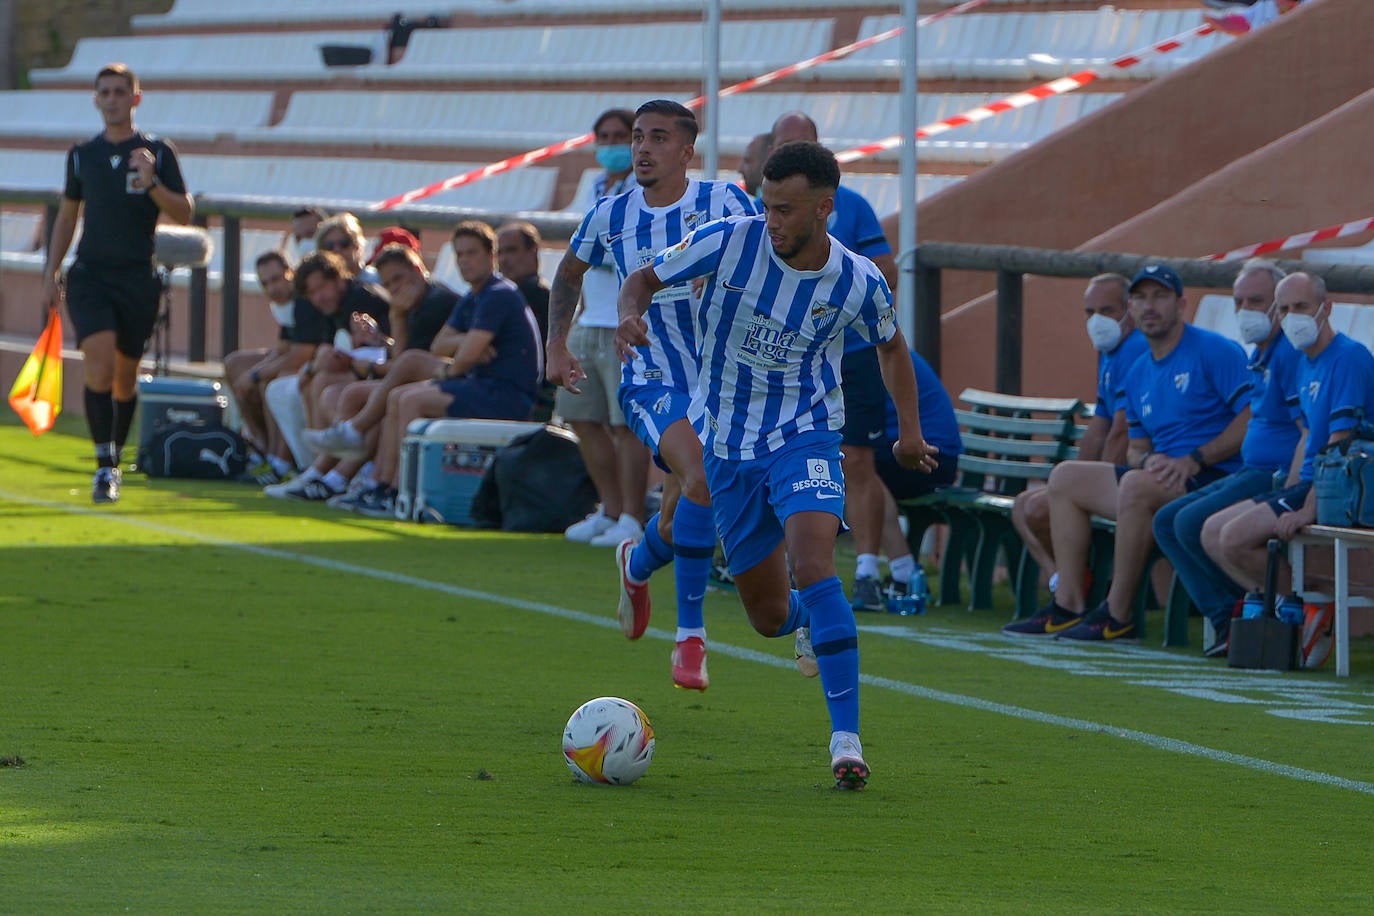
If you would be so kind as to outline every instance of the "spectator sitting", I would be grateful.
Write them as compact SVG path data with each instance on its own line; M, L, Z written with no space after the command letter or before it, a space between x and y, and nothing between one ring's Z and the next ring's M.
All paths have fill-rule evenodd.
M362 282L374 284L380 282L375 270L365 265L363 261L366 241L361 224L353 213L343 212L325 219L320 225L315 237L315 246L317 251L333 251L343 258L350 272L350 276L358 278Z
M330 386L356 379L352 348L360 346L375 346L380 342L373 335L385 335L389 327L390 300L385 290L355 276L342 255L326 248L304 258L294 277L297 294L306 297L314 307L306 334L311 339L323 341L313 358L289 379L279 379L267 387L268 404L300 467L308 467L314 462L314 454L300 437L300 432L318 418L325 417L321 396ZM336 480L325 486L308 472L289 482L268 487L265 492L272 497L324 500L343 491Z
M525 221L512 221L496 229L498 267L501 275L514 282L534 314L539 328L541 349L547 339L548 323L549 285L539 276L539 256L542 239L536 227ZM541 377L539 395L531 418L544 422L552 417L556 387Z
M899 526L896 500L915 499L953 484L958 471L958 458L963 449L954 408L943 384L927 361L914 351L910 353L917 382L920 424L924 440L939 450L934 456L934 467L930 472L904 468L897 463L891 448L898 438L899 425L896 407L889 394L885 402L885 438L874 450L876 470L883 485L884 511L881 547L889 562L890 580L887 593L894 597L907 595L910 580L918 562Z
M327 217L324 211L317 207L302 207L293 213L289 229L284 232L279 246L291 263L297 263L300 259L316 250L316 235L320 226Z
M1235 36L1241 35L1267 25L1299 6L1302 0L1251 0L1249 4L1208 2L1208 4L1220 9L1221 15L1204 14L1204 20L1222 32Z
M1232 288L1242 340L1257 347L1249 366L1252 378L1251 414L1240 456L1245 464L1234 473L1166 504L1155 513L1153 535L1198 609L1212 624L1213 640L1203 648L1207 657L1225 656L1229 646L1229 628L1233 608L1243 596L1243 590L1204 552L1203 529L1210 516L1239 502L1271 494L1276 473L1297 483L1302 461L1298 377L1302 355L1287 341L1273 317L1276 285L1285 274L1271 261L1253 260L1244 265Z
M223 358L226 381L233 391L243 420L245 437L257 452L259 459L248 471L260 484L271 484L280 481L293 470L290 452L265 407L265 387L278 377L291 375L312 358L319 341L307 339L308 313L313 307L307 300L294 296L294 272L281 250L271 250L259 255L255 265L259 281L268 300L271 315L279 327L278 342L273 349L236 350Z
M1128 432L1121 386L1127 371L1148 348L1145 338L1135 327L1129 308L1129 279L1119 274L1109 273L1092 277L1085 291L1084 300L1088 336L1098 353L1098 383L1094 413L1078 446L1078 459L1121 465L1126 463ZM1013 504L1011 522L1043 575L1048 577L1051 594L1057 583L1049 514L1049 493L1047 487L1033 487L1017 495Z
M1209 555L1244 589L1260 590L1266 570L1266 545L1269 538L1289 539L1316 519L1316 499L1311 487L1317 455L1350 438L1362 417L1374 417L1374 357L1363 345L1334 330L1329 322L1333 305L1324 282L1319 276L1298 272L1281 280L1276 295L1276 311L1288 342L1302 353L1297 386L1307 431L1300 469L1285 489L1258 496L1211 517L1204 528L1203 543Z
M428 417L448 417L524 420L533 408L543 367L536 320L513 283L496 273L495 234L485 223L466 220L455 227L452 242L459 271L472 289L456 306L449 321L456 349L452 359L442 361L430 380L383 386L370 396L366 410L311 437L320 448L338 452L361 447L370 428L381 425L375 451L377 486L360 497L357 511L376 517L388 517L393 513L400 441L412 420ZM384 408L376 411L378 394L386 389Z
M1127 467L1122 468L1103 462L1072 460L1057 464L1049 479L1051 535L1060 578L1051 604L1029 620L1003 627L1009 635L1054 635L1069 639L1093 641L1137 638L1133 611L1136 592L1154 545L1151 523L1155 511L1172 499L1212 482L1241 466L1238 454L1249 416L1250 381L1245 353L1238 345L1217 334L1187 324L1183 317L1186 305L1182 282L1170 267L1156 263L1139 271L1129 287L1132 316L1149 343L1150 353L1136 362L1123 381L1130 436ZM1093 514L1116 520L1113 574L1107 600L1087 613L1084 577L1091 542Z

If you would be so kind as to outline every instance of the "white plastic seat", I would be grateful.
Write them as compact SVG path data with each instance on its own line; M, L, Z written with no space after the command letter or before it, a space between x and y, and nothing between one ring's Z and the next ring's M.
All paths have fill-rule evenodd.
M241 127L266 124L271 112L273 94L269 92L180 92L148 93L135 114L135 122L140 129L176 140L210 140ZM89 90L31 90L0 93L0 109L6 112L0 124L0 136L84 141L100 131L100 121Z

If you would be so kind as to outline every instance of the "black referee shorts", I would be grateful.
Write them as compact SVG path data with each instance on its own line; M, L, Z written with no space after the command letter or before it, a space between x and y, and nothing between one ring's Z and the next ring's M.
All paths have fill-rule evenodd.
M142 356L156 324L161 288L159 279L153 267L109 267L89 265L78 261L68 271L66 285L67 312L75 327L78 344L90 335L104 331L115 331L116 348L121 354L136 359Z

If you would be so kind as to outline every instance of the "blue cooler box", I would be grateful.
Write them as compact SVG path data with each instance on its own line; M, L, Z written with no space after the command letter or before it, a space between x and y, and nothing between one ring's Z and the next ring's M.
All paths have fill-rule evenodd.
M148 444L156 433L166 427L183 423L209 426L222 425L228 404L228 397L222 384L218 381L200 379L144 375L138 381L139 410L138 465L143 465Z
M396 512L398 518L420 521L439 521L456 525L472 525L470 507L484 474L500 448L519 436L541 429L544 424L531 422L464 419L416 420L411 424L401 445Z

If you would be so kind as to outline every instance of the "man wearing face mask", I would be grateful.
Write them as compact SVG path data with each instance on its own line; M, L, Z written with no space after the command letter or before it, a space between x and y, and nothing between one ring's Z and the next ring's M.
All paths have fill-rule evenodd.
M1213 641L1203 649L1208 657L1225 656L1229 646L1229 628L1233 608L1244 592L1203 550L1203 528L1209 517L1229 506L1272 492L1275 474L1295 475L1303 462L1299 445L1302 434L1297 385L1301 356L1285 338L1273 317L1275 288L1285 273L1269 260L1255 259L1245 263L1233 285L1233 297L1243 342L1256 348L1249 364L1252 379L1251 414L1241 452L1243 466L1232 474L1166 504L1156 512L1152 526L1156 542L1171 563L1195 605L1212 624Z
M1079 445L1079 459L1123 464L1126 460L1127 424L1121 398L1120 385L1127 371L1147 349L1146 339L1135 327L1129 311L1128 278L1119 274L1109 273L1092 277L1084 294L1087 335L1099 354L1097 404ZM1012 514L1012 522L1031 556L1050 579L1050 592L1054 591L1057 582L1050 531L1048 490L1044 486L1024 491L1015 498ZM1003 630L1010 635L1046 635L1038 615L1031 620L1008 624Z
M1202 541L1209 555L1245 590L1259 590L1264 580L1267 556L1266 547L1269 538L1290 539L1303 527L1316 521L1316 500L1311 487L1316 456L1353 435L1361 416L1374 417L1374 357L1363 345L1334 330L1329 323L1332 305L1322 278L1299 272L1286 277L1278 286L1275 302L1285 339L1302 353L1298 379L1298 391L1307 433L1296 472L1290 476L1290 487L1261 495L1220 512L1207 522Z
M1249 396L1252 385L1243 349L1221 335L1189 325L1184 319L1187 302L1180 277L1167 265L1153 264L1136 273L1129 288L1132 315L1150 349L1128 370L1122 388L1130 438L1126 467L1074 459L1055 466L1049 480L1052 541L1060 578L1053 600L1034 620L1044 620L1042 634L1083 641L1135 639L1134 599L1154 543L1151 524L1155 511L1166 503L1241 467L1238 453L1250 417ZM1094 515L1116 520L1112 578L1107 600L1089 611L1084 580Z

